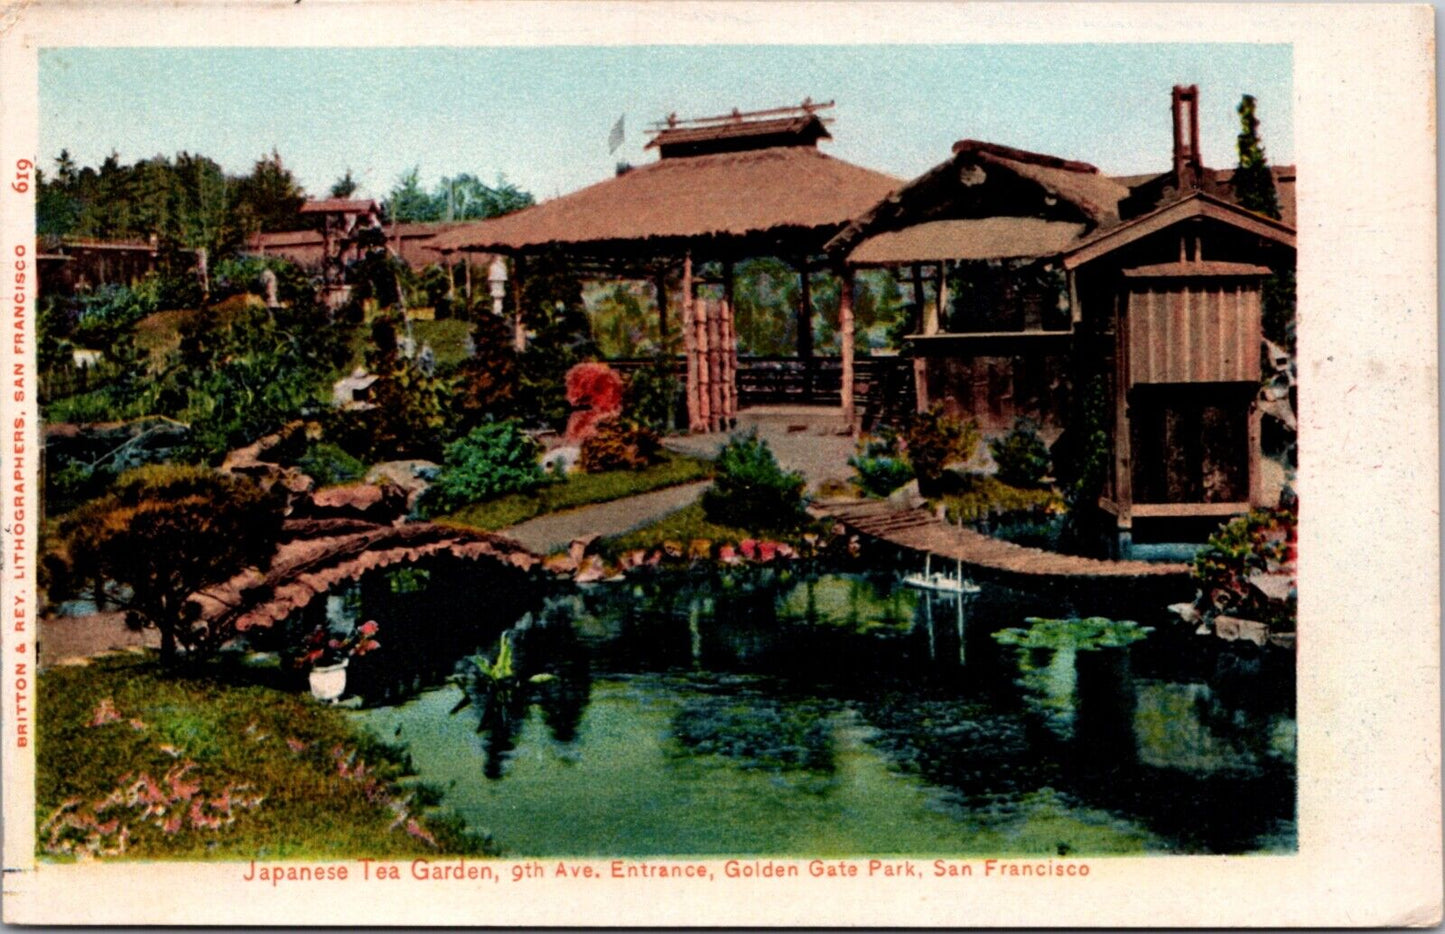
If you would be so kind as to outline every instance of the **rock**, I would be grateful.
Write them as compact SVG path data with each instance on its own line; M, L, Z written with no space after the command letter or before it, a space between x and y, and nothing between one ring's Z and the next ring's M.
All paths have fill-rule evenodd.
M543 569L550 573L560 575L571 575L578 569L578 563L568 554L554 554L546 557L543 561Z
M587 555L579 565L574 580L578 583L587 583L599 581L607 577L608 573L600 556L594 555Z
M407 509L408 494L402 487L389 483L375 484L357 483L320 490L298 500L293 507L293 515L302 518L360 518L379 523L389 523L403 516Z
M1256 571L1247 576L1246 582L1268 600L1276 602L1283 602L1287 600L1295 588L1294 575L1288 571L1271 573Z
M568 556L579 568L582 564L584 557L591 555L600 536L595 533L573 539L568 548Z
M1192 602L1170 604L1166 609L1178 616L1183 623L1197 626L1203 622L1203 618Z
M1263 622L1224 615L1215 616L1214 623L1216 635L1228 641L1245 640L1260 646L1265 645L1269 638L1269 629Z
M888 496L887 500L889 504L895 508L907 510L914 508L922 503L923 499L919 491L918 480L914 479L900 487Z

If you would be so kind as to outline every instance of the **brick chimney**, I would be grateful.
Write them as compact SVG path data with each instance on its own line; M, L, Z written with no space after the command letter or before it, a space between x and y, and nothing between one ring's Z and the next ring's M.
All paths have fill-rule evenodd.
M1172 94L1173 154L1173 170L1176 187L1181 192L1198 189L1201 183L1202 163L1199 153L1198 85L1183 86L1175 85Z

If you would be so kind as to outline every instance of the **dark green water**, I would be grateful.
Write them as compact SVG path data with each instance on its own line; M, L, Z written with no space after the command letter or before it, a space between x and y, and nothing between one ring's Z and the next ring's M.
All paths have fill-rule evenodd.
M751 570L734 574L703 572L556 592L504 624L476 594L425 600L424 623L450 633L457 656L478 646L493 657L506 626L519 677L505 704L493 706L481 734L476 710L449 713L463 695L457 684L405 674L407 700L354 714L382 739L407 744L421 779L445 790L445 803L515 856L1090 854L1154 852L1288 852L1295 848L1293 665L1276 654L1249 655L1163 628L1126 647L1017 648L992 636L1037 614L1066 615L1059 601L997 588L966 598L922 594L896 585L896 577ZM358 691L396 681L395 671L358 666Z

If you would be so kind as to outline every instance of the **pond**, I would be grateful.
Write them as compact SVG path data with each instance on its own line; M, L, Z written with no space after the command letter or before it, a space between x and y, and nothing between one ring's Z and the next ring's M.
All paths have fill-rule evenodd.
M1285 653L1244 651L1177 631L1145 606L1133 618L1155 628L1028 624L1028 617L1074 615L1067 601L990 586L965 597L904 588L896 572L834 573L804 569L699 570L548 592L519 612L451 581L410 624L451 633L451 657L481 651L482 665L463 659L464 679L443 680L440 664L400 677L369 655L354 673L365 696L404 681L395 701L352 714L382 740L406 744L420 780L443 790L445 803L510 856L795 856L1291 852L1296 846L1293 662ZM405 594L365 613L407 613Z

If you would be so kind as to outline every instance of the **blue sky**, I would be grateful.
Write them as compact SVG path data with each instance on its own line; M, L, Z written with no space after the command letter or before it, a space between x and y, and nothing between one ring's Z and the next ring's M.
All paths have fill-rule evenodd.
M908 178L946 158L958 138L981 139L1091 162L1112 175L1162 171L1170 158L1169 92L1176 82L1201 86L1201 146L1207 165L1227 166L1235 163L1236 105L1243 92L1256 95L1267 154L1276 165L1293 162L1291 51L1284 44L1120 45L760 46L674 46L375 49L191 49L71 48L43 50L40 57L40 134L42 167L65 147L80 164L96 165L114 148L124 161L185 150L205 154L237 174L274 147L312 194L321 194L349 167L367 195L383 196L405 170L418 165L428 186L444 175L468 171L490 181L500 174L544 199L609 176L618 158L640 164L656 157L643 151L645 126L675 110L683 118L796 103L804 98L835 99L833 141L822 148L837 157ZM614 156L607 151L608 131L625 113L627 140Z

